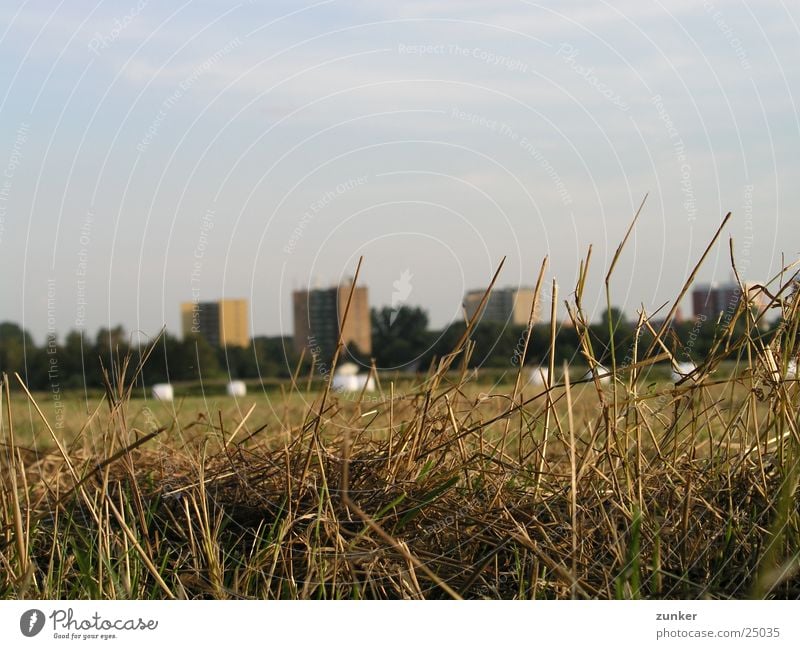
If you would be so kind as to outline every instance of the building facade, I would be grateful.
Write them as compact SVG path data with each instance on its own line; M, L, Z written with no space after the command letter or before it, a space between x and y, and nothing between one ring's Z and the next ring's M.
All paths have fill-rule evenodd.
M723 284L700 284L693 289L692 296L693 313L695 318L701 317L714 322L722 313L723 321L729 321L733 316L742 298L742 292L738 284L734 282L728 282ZM761 309L765 307L767 298L756 286L753 282L744 283L744 288L748 301L754 308Z
M190 302L181 304L181 313L182 329L184 338L194 335L199 335L212 345L220 347L233 346L244 347L249 345L250 341L248 315L248 302L244 299L224 299L214 302Z
M315 355L324 362L332 358L341 332L342 341L349 349L367 355L372 352L371 322L367 287L358 287L354 289L350 308L345 322L344 317L350 289L350 284L326 288L296 291L293 294L294 345L297 352ZM343 320L345 325L341 330Z
M500 289L493 289L489 295L481 317L483 322L498 322L524 326L528 324L535 295L534 289L525 287L516 288L511 287ZM474 316L485 294L485 288L466 292L463 305L470 322ZM537 311L534 315L534 322L539 318L539 305L537 305Z

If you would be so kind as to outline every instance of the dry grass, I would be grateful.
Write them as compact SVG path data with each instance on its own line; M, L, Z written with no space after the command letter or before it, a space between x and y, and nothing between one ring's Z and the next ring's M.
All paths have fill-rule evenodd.
M782 377L791 358L797 358L800 309L792 281L777 277L769 309L756 314L740 305L722 325L718 345L692 378L675 385L651 380L652 364L674 350L664 327L649 350L629 341L631 364L612 368L612 384L570 382L568 371L560 383L533 389L522 380L487 391L465 367L471 351L469 335L416 386L383 384L377 401L364 395L310 394L298 378L272 406L187 418L183 411L143 416L141 405L130 397L135 368L120 367L109 381L105 399L66 443L41 415L51 452L34 452L15 441L13 410L22 404L11 397L9 377L3 377L3 435L0 549L0 595L16 598L599 598L800 597L800 521L798 517L798 384ZM785 321L773 338L765 339L757 325L778 309ZM570 311L579 331L586 332L581 305L582 279ZM582 352L589 366L597 361L587 332ZM735 364L735 375L715 378L723 362ZM647 314L641 314L638 332L650 330ZM40 416L35 397L27 395L32 414Z

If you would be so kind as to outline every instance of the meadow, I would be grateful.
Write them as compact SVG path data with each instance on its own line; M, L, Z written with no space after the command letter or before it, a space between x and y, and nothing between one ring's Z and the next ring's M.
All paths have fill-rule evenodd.
M790 364L797 359L800 312L795 275L788 266L764 290L770 304L756 311L743 301L720 317L715 347L690 375L671 380L669 365L684 353L665 324L657 329L643 312L630 339L610 341L630 349L623 364L598 365L608 350L595 349L582 308L582 280L576 287L569 314L581 338L581 355L571 364L556 368L554 349L542 382L531 382L528 366L512 370L499 383L470 368L470 326L453 350L423 374L381 375L375 393L336 393L328 383L297 374L282 386L236 399L219 396L177 398L172 404L143 398L136 358L121 359L108 373L105 393L66 395L57 413L51 395L28 393L20 376L2 376L2 497L0 501L0 595L6 598L312 598L316 599L455 598L551 599L586 598L800 598L800 520L797 513L799 384ZM555 342L557 291L553 286L550 316ZM778 315L781 324L766 334L760 324Z

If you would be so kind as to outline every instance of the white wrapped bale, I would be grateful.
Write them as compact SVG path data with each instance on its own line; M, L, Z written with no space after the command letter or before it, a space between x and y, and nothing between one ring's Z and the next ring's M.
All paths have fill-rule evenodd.
M356 375L359 369L355 363L350 362L346 362L337 367L336 374L337 375L345 376Z
M356 374L341 374L338 370L333 378L332 389L338 392L351 392L358 389L358 379Z
M765 353L764 360L767 367L770 378L777 383L786 380L793 381L799 379L798 370L797 358L793 357L788 360L785 374L782 369L782 360L779 354L768 348Z
M542 387L547 384L549 377L549 368L545 366L538 366L532 368L529 373L528 385L536 387Z
M372 392L376 389L374 377L373 377L368 374L360 374L355 377L357 381L357 390L364 390L368 392Z
M153 398L160 401L170 402L174 400L174 394L173 385L166 383L160 383L152 385L151 393Z
M678 382L697 369L696 363L689 361L684 362L674 362L671 371L671 380L674 382Z
M599 364L585 373L582 380L588 381L592 381L596 375L600 384L603 385L610 383L611 378L609 369L602 365Z
M342 392L352 392L364 390L369 391L374 391L376 386L374 378L368 374L358 374L358 366L352 363L345 363L336 370L333 379L332 387L335 391Z
M237 398L246 396L247 392L246 384L240 380L230 381L227 385L227 395L233 397L237 397Z

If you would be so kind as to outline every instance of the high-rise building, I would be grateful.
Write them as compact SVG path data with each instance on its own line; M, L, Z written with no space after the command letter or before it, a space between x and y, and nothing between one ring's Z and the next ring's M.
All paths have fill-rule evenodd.
M183 336L200 335L212 345L221 347L230 346L246 347L250 341L248 321L248 304L246 299L224 299L214 302L190 302L181 304L181 314Z
M700 284L693 289L692 296L693 311L695 318L702 316L711 321L715 321L723 313L723 320L730 320L737 309L742 296L742 292L739 285L733 281L722 284ZM748 301L753 307L761 309L765 307L767 298L756 286L753 282L744 283L744 288Z
M524 326L528 324L534 299L535 292L533 288L522 287L516 288L511 287L500 289L494 288L490 293L480 319L485 322L499 322ZM467 317L471 320L476 312L485 294L485 289L468 291L465 295L463 304ZM535 313L535 321L538 317L539 304L537 305L537 313Z
M353 351L357 350L364 355L372 352L371 323L367 287L355 287L346 321L344 317L351 285L342 285L321 289L302 290L293 292L294 344L297 353L304 351L319 356L321 360L328 361L333 357L341 331L342 343ZM344 320L343 331L341 326Z

